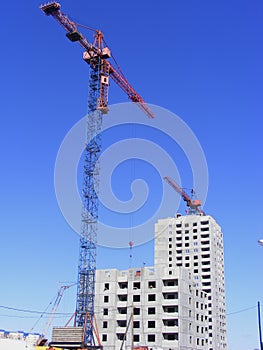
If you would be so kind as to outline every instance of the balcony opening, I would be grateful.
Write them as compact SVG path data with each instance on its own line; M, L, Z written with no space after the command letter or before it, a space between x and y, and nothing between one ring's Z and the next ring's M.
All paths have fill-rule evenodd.
M178 299L178 293L176 292L174 293L163 293L163 298L167 300L167 299L169 300L174 299Z
M167 287L172 286L178 286L178 279L166 279L168 280L163 280L163 285L165 286L169 286Z
M171 327L178 326L178 319L164 319L163 322L164 326Z
M119 282L118 284L120 289L127 289L128 287L128 282Z
M125 320L117 320L117 323L118 327L127 327L127 321Z
M163 333L163 339L165 340L172 341L177 340L179 339L178 334L179 333Z
M120 301L125 301L123 302L127 301L128 298L126 294L124 295L118 295L119 302Z

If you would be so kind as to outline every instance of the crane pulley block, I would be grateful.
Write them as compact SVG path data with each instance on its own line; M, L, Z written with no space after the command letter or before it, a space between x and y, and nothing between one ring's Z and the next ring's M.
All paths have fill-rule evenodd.
M83 60L89 64L91 63L91 59L99 56L96 54L95 55L93 51L85 51L83 54Z
M105 47L102 49L101 56L103 59L107 59L111 57L111 52L109 48L107 47Z

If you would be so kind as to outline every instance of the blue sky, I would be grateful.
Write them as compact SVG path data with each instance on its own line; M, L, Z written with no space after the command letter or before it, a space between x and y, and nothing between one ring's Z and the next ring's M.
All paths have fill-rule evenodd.
M157 2L136 0L129 2L104 0L97 2L63 0L61 4L64 12L77 22L103 30L106 40L127 78L146 101L168 109L182 118L197 136L205 154L209 173L209 190L204 210L216 219L224 231L229 350L258 348L257 314L256 309L257 300L262 301L263 282L262 278L263 248L257 245L257 240L263 237L262 208L262 180L263 176L262 155L262 100L263 70L262 65L263 5L261 1L221 1L195 0ZM25 2L15 0L10 4L0 4L3 15L0 25L2 34L1 73L1 170L1 305L23 309L44 310L57 291L57 281L75 281L78 261L78 238L65 221L57 205L53 182L55 160L61 142L70 128L86 114L88 67L82 60L82 49L66 40L64 31L54 20L43 15L39 9L37 1ZM129 265L129 250L98 248L98 268L116 267L126 269ZM31 314L12 312L2 308L0 312L0 328L30 330L36 321ZM153 265L153 241L133 250L133 266ZM73 312L75 305L75 289L66 292L60 308L61 312ZM191 176L179 154L177 160L183 185L191 188ZM110 89L110 104L128 101L123 92L112 83ZM122 190L116 186L118 197L127 197L127 182ZM149 188L154 187L158 182L153 174L149 179ZM40 332L44 327L41 320L33 329ZM138 165L138 175L143 169ZM58 323L66 320L58 318Z

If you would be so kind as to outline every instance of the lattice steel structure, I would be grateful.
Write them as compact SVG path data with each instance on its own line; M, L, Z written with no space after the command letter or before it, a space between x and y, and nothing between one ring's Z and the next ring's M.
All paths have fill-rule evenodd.
M89 91L88 107L89 111L87 121L87 143L85 153L84 169L83 190L82 194L83 198L82 221L82 234L80 240L80 247L78 273L78 282L76 306L76 315L75 322L77 326L86 327L86 335L85 344L94 345L93 324L89 321L94 319L94 304L95 284L96 262L97 229L98 211L99 169L99 159L101 152L101 135L100 133L102 125L102 111L97 109L97 101L99 100L100 90L101 58L94 59L90 68Z
M50 15L60 23L67 32L66 35L71 42L77 42L86 50L83 55L83 59L90 65L89 89L87 131L87 141L85 154L84 169L82 222L82 234L80 240L80 247L78 271L78 281L75 320L75 327L83 327L84 332L83 347L88 347L95 346L93 319L94 321L94 302L96 263L97 229L98 213L99 165L99 159L101 151L101 137L100 133L102 126L102 115L108 112L108 98L109 78L111 77L115 82L127 95L129 99L137 104L150 119L154 117L152 112L142 98L129 83L120 70L112 65L108 60L111 56L110 50L104 46L103 35L101 31L95 29L95 40L93 44L88 41L77 29L77 24L72 21L60 11L60 4L57 2L52 2L39 7L46 15Z

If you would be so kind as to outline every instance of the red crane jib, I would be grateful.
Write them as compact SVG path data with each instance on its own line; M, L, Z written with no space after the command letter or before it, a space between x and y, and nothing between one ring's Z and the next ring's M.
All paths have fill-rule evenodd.
M192 208L196 208L199 211L198 207L201 206L201 200L197 199L195 200L191 199L189 195L178 185L176 183L173 179L167 176L163 178L168 182L168 183L171 187L175 189L177 193L181 195L183 199L186 203L188 207Z
M78 42L86 50L87 54L84 52L84 60L90 65L90 59L99 56L103 60L107 60L110 56L108 48L104 48L102 49L90 43L77 29L76 23L72 21L65 15L60 11L60 4L56 2L52 2L47 4L39 6L40 8L46 15L50 15L56 19L63 27L67 32L66 36L73 42ZM115 82L127 95L130 100L138 105L139 108L150 118L154 118L154 114L143 99L129 83L122 73L121 75L118 71L110 62L106 61L106 64L104 64L104 70L106 66L110 76ZM102 104L104 109L107 110L107 100L102 102ZM109 85L108 83L104 83L104 96L107 96L105 85Z

